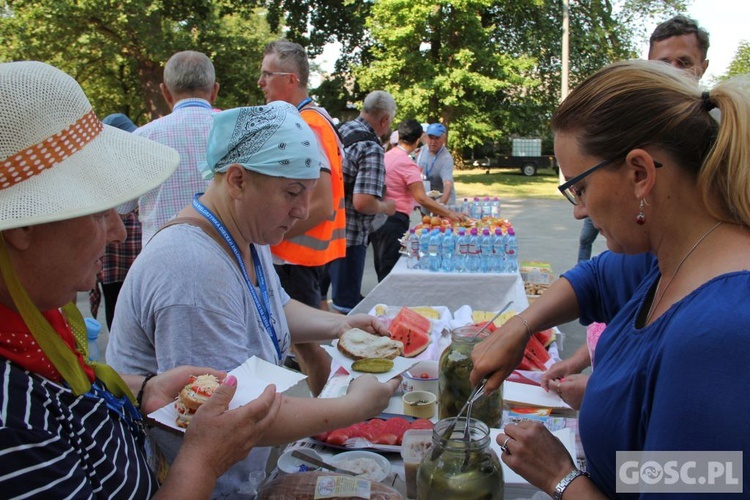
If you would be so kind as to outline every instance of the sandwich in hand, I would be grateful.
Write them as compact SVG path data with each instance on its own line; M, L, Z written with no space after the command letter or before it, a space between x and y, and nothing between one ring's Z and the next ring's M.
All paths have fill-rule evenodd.
M220 383L216 376L208 374L197 376L191 376L187 385L181 391L175 403L175 407L178 413L176 424L182 428L187 428L193 416L199 407L208 400L208 399L218 387Z
M388 337L371 334L358 328L354 328L342 334L337 343L337 348L347 357L354 360L374 358L392 359L402 354L403 350L403 343L399 341L395 341Z

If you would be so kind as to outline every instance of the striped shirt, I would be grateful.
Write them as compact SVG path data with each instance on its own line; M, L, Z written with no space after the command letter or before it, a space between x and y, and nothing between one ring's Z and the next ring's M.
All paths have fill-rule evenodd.
M345 150L345 158L343 164L343 168L345 191L346 227L347 246L360 245L366 245L372 228L372 223L375 216L361 213L354 210L353 199L353 194L365 194L374 196L380 199L385 195L385 175L384 150L378 142L366 140L351 144ZM373 127L360 116L355 119L340 125L339 131L344 141L348 135L358 132L366 132L375 133Z
M0 495L4 498L150 498L159 486L147 463L143 443L138 439L124 419L108 408L104 400L89 393L77 397L68 389L22 369L9 361L0 358Z

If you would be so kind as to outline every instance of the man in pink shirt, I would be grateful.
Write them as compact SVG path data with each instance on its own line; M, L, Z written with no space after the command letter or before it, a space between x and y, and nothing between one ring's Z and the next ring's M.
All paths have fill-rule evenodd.
M425 192L420 169L409 155L416 149L423 132L421 125L415 120L405 120L398 127L398 145L385 153L385 169L386 199L394 200L396 207L396 213L388 218L383 226L369 235L374 251L374 263L379 283L383 280L398 261L400 246L399 240L409 229L410 215L416 204L421 205L434 214L450 218L457 221L463 219L464 215L448 209L431 198Z

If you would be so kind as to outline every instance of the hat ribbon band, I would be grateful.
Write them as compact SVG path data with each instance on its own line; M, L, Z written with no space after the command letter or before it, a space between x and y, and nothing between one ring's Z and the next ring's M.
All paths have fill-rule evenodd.
M58 133L44 140L6 158L0 162L0 190L6 189L56 165L82 149L100 134L104 125L99 121L94 111L91 110L65 129Z

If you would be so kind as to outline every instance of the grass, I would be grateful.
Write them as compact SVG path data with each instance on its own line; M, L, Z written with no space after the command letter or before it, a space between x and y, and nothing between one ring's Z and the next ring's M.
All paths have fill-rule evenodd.
M528 198L559 199L561 195L557 189L558 183L558 177L553 169L540 169L535 176L531 177L522 176L520 169L492 169L488 175L485 169L477 168L478 169L454 170L454 179L458 203L464 197L498 196L502 198Z

